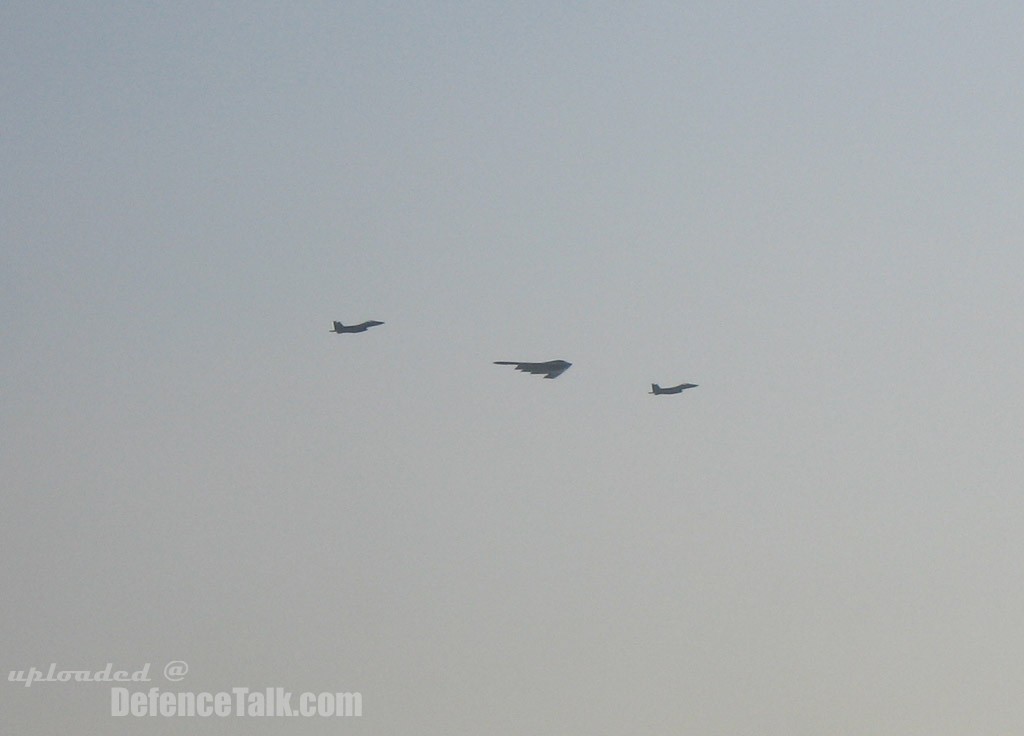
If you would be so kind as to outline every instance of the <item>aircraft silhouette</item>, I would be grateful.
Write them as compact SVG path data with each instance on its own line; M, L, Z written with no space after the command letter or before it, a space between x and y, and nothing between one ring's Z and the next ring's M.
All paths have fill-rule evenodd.
M677 386L663 388L656 384L652 384L652 391L648 393L655 395L670 394L677 394L686 389L697 387L697 384L684 383Z
M494 364L501 365L512 365L516 366L516 370L538 375L544 375L545 378L552 379L557 377L567 370L572 364L563 360L553 360L551 361L537 363L510 361L495 361Z
M344 326L341 322L336 321L332 322L334 326L331 332L339 334L365 332L368 328L384 324L384 322L372 320L355 325Z

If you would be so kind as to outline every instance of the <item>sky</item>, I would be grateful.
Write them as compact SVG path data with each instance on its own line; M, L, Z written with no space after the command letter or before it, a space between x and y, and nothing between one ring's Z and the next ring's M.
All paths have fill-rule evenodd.
M106 683L7 683L0 690L0 725L6 733L470 735L829 734L960 736L1024 731L1024 452L1024 330L1022 8L1017 2L519 2L8 2L0 8L0 309L1 675L16 669L152 669L152 685L173 691L223 691L238 687L361 693L360 719L112 718ZM557 381L520 374L494 360L573 362ZM330 335L331 322L385 321L362 335ZM700 384L678 396L649 396L649 385ZM188 663L183 682L162 679L169 661Z

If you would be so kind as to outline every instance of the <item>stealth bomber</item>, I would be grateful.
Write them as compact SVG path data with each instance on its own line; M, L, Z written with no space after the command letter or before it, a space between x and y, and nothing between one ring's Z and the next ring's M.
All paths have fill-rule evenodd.
M553 379L557 377L567 370L572 364L563 360L553 360L544 362L495 361L494 364L501 365L512 365L516 366L516 370L538 375L543 375L544 378Z

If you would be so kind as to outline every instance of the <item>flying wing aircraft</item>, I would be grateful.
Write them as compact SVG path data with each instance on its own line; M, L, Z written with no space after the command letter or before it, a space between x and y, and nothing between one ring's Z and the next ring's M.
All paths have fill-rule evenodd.
M572 364L563 360L554 360L550 361L535 363L528 362L506 361L495 361L494 363L498 365L512 365L516 366L516 370L538 375L543 375L545 378L552 379L557 377L567 370Z
M663 388L656 384L651 385L652 389L649 393L654 395L671 394L677 394L686 389L697 387L697 384L685 383L676 386Z
M332 322L334 326L331 332L339 334L364 332L371 327L372 327L384 324L384 322L372 320L355 325L344 326L341 322L336 321Z

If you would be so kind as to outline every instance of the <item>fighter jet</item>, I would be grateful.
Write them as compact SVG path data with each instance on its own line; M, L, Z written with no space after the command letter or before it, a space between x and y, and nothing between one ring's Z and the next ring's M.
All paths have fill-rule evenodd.
M372 320L355 325L344 326L341 322L336 321L332 322L334 326L331 332L339 334L365 332L368 328L384 324L384 322Z
M648 393L655 395L670 394L677 394L686 389L697 387L698 384L684 383L677 386L664 388L661 387L657 384L652 384L652 391Z
M538 375L542 375L546 378L553 379L557 377L567 370L572 364L563 360L553 360L551 361L537 363L510 361L495 361L494 364L501 365L512 365L516 366L516 370Z

